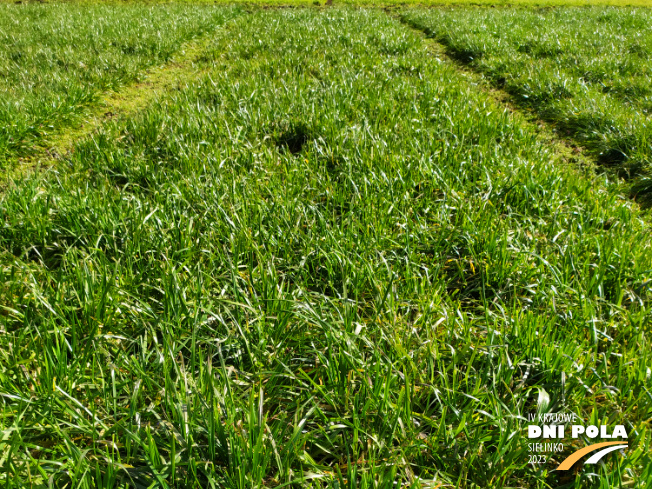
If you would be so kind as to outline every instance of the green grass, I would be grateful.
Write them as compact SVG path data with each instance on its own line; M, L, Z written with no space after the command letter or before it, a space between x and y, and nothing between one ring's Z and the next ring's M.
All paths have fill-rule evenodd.
M447 46L450 54L485 74L493 83L509 92L517 103L556 125L562 135L571 137L588 148L602 165L613 170L618 176L633 180L632 193L643 203L652 204L652 126L649 121L652 108L652 87L649 76L652 66L652 33L648 28L652 18L652 11L645 9L608 9L599 8L553 10L542 12L523 10L419 10L403 12L405 21L425 31Z
M603 178L568 166L539 138L535 129L491 100L454 65L437 58L419 34L379 10L262 10L238 17L228 31L218 31L199 60L209 71L188 87L163 96L140 115L107 125L102 133L78 143L73 152L52 171L23 179L0 197L0 431L0 474L6 487L336 487L340 488L447 487L647 487L652 477L649 422L652 412L650 337L650 220ZM627 456L611 455L604 464L566 476L550 471L571 449L543 466L528 466L524 414L537 411L574 412L588 420L625 424L631 437Z
M650 0L334 0L333 6L391 7L410 5L425 7L460 6L509 7L518 7L539 8L576 6L585 7L589 6L650 7ZM175 0L174 4L207 4L259 6L261 7L278 6L305 7L324 6L327 0ZM138 4L145 5L170 4L169 0L58 0L58 3L85 5L107 4L114 5L129 5ZM22 3L26 4L39 2L42 0L0 0L0 4L5 3L11 4Z
M161 9L145 6L95 6L91 7L72 5L0 5L0 124L0 169L18 157L29 156L40 146L47 146L48 136L64 127L78 122L86 107L95 102L102 92L115 89L138 78L139 73L148 66L166 62L183 42L212 30L237 14L237 9L209 9L199 6L172 6Z

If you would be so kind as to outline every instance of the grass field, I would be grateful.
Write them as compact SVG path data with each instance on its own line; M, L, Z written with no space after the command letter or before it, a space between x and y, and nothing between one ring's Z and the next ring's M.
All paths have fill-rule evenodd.
M448 7L452 6L471 7L516 7L539 8L576 6L577 7L598 7L602 6L623 7L650 7L650 0L399 0L334 0L332 6L397 8L409 5L423 7ZM203 4L216 5L239 5L249 7L307 7L326 6L327 0L176 0L173 4L199 5ZM169 0L57 0L58 4L89 5L95 6L99 4L120 6L137 4L144 5L151 5L170 4ZM47 0L0 0L0 4L20 4L43 3Z
M650 327L651 271L650 219L613 179L573 164L522 115L510 111L479 86L476 79L439 54L421 33L380 9L291 9L238 11L216 7L201 14L202 29L211 33L198 60L205 72L181 89L165 92L139 114L106 122L99 132L81 140L49 170L16 180L0 196L0 477L5 487L121 487L556 488L648 487L652 477L650 430L652 408ZM626 424L631 445L625 454L567 474L553 471L561 459L582 445L571 446L542 465L528 464L526 413L569 412L594 423ZM66 25L67 9L41 5L52 24ZM452 13L410 11L411 19L425 22ZM112 16L134 24L138 15L114 8ZM107 7L85 7L92 16ZM471 14L458 10L461 24Z
M652 31L649 27L652 21L652 11L648 9L574 9L552 10L543 12L504 9L480 11L422 10L405 13L404 20L422 29L446 45L452 55L487 75L493 83L511 93L518 104L534 111L543 118L555 124L561 133L572 137L592 151L600 164L614 169L615 173L633 181L631 191L641 202L652 204L652 130L650 115L652 108L652 85L649 80L652 70Z
M56 5L45 7L38 5L0 5L0 123L0 168L19 157L33 154L38 147L47 146L48 136L62 127L79 121L85 110L104 91L118 88L126 83L134 81L145 67L167 61L183 42L212 30L235 15L235 10L176 5L163 8L155 8L144 6L95 6L91 8L74 5Z

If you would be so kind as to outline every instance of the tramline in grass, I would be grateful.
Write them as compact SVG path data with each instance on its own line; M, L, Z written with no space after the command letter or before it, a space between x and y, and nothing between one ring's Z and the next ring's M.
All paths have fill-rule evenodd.
M238 13L237 9L211 9L199 6L180 5L155 8L142 5L104 6L99 5L91 7L67 4L47 6L37 5L0 5L0 169L7 170L7 161L31 154L40 146L47 145L48 136L63 126L78 122L84 111L103 91L115 89L126 83L136 80L139 73L148 66L167 61L183 42L214 29Z
M652 261L648 218L603 179L565 164L523 119L493 102L453 65L435 56L417 33L379 10L258 10L235 18L228 31L217 30L202 59L208 73L186 88L166 94L137 117L107 124L101 133L80 142L55 170L18 181L0 197L0 382L2 477L9 486L58 487L380 487L643 487L652 478L649 441L650 303L649 265ZM633 435L627 457L610 457L606 465L569 475L551 472L565 452L538 466L528 464L527 439L521 435L525 413L570 411L595 423L617 417Z
M652 87L650 83L652 38L652 13L649 9L579 8L541 11L522 9L441 9L405 11L403 17L405 21L425 31L446 45L452 55L482 72L495 84L511 93L518 104L534 111L548 121L553 122L564 136L569 135L590 149L600 164L622 177L632 180L632 194L644 203L652 204L652 127L649 120L652 107Z

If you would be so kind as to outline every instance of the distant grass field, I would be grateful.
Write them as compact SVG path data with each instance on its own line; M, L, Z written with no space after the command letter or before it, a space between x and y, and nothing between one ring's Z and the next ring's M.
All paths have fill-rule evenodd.
M600 164L633 181L632 192L642 202L652 205L652 56L652 11L645 9L570 9L539 11L507 9L497 10L419 10L403 13L406 21L422 29L447 46L451 54L487 75L493 83L511 93L518 104L533 110L545 119L554 123L563 135L569 135L591 150Z
M36 148L47 144L48 135L68 124L78 121L85 108L94 101L102 91L114 89L137 78L139 72L145 67L168 60L184 41L200 35L235 15L233 10L178 5L164 8L154 8L146 6L96 6L91 8L74 5L0 5L0 168L10 159L31 154Z
M537 8L578 6L583 7L608 6L629 7L651 7L650 0L334 0L332 6L393 7L399 7L409 5L423 7L459 6L486 7L526 7ZM324 6L328 0L176 0L172 3L179 4L241 5L248 6L282 6L313 7L319 5ZM109 5L131 5L136 4L145 5L170 4L169 0L59 0L55 3L86 5L104 4ZM20 4L41 3L41 0L0 0L0 4Z
M139 115L107 123L100 133L80 141L52 170L17 180L0 194L0 476L4 487L323 488L647 488L652 477L650 420L652 416L650 302L652 298L650 217L596 172L572 167L524 119L496 103L453 63L438 58L420 34L379 9L252 9L247 13L217 7L200 22L212 37L199 61L207 74L161 97ZM630 435L627 455L609 455L604 463L566 474L551 471L576 445L541 465L528 464L526 413L574 412L586 420L625 425ZM62 7L41 6L60 16L59 26L76 25ZM129 25L138 23L138 10L123 11L113 11ZM106 9L87 6L89 18Z

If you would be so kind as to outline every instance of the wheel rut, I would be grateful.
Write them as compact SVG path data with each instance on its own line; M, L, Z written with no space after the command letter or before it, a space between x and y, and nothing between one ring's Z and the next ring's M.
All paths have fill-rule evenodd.
M228 31L235 18L219 28L192 40L185 42L167 63L149 68L143 71L135 82L124 85L117 90L104 92L97 101L88 107L76 125L63 128L51 135L42 147L37 148L32 155L17 157L0 179L0 193L13 185L15 180L21 180L38 171L46 171L56 168L56 164L73 151L76 143L95 134L106 124L112 121L132 117L143 110L166 93L187 86L204 74L208 68L201 58L218 33Z

